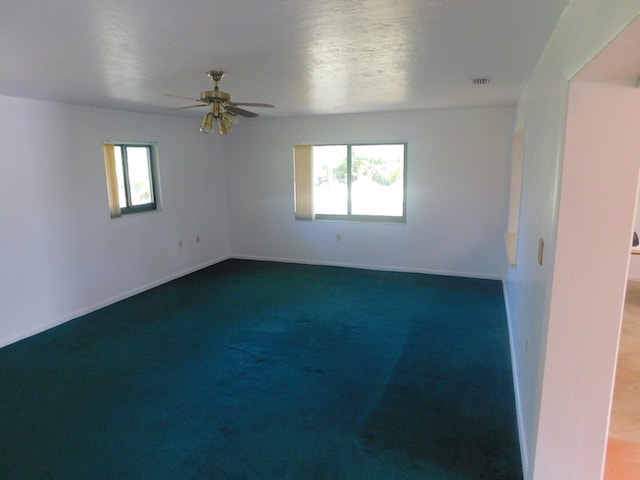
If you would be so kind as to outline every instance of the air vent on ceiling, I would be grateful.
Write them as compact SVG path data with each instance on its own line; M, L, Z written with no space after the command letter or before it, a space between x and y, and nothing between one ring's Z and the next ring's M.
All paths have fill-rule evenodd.
M491 78L489 77L478 77L474 78L471 78L473 85L486 85L490 83L491 82Z

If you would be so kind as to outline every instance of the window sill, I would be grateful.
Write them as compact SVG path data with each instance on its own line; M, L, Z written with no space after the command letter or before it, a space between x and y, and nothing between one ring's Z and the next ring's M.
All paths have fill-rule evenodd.
M354 223L383 223L406 224L406 217L387 216L367 215L337 215L317 214L314 219L316 221L332 221Z

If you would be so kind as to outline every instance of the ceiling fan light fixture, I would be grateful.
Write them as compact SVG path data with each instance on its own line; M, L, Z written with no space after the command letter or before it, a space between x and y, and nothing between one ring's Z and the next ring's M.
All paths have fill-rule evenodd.
M220 128L220 134L227 134L232 132L233 121L235 120L235 115L228 112L224 112L219 120Z
M213 131L214 130L214 126L215 118L213 113L212 112L208 112L204 117L200 127L200 131L204 133L209 133Z

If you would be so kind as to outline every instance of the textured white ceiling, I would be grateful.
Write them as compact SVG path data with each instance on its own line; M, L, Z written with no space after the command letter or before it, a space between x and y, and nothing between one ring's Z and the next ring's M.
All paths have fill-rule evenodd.
M216 68L227 72L220 85L235 101L273 103L277 109L254 109L264 116L284 116L515 103L569 0L180 0L17 0L4 2L0 8L0 94L148 112L160 112L184 115L195 111L170 112L166 109L191 103L162 95L166 93L194 97L213 87L205 72ZM472 86L471 77L492 77L490 85Z

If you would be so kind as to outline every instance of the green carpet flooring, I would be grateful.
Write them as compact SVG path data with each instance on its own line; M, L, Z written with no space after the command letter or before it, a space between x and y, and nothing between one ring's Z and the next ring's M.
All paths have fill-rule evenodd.
M505 311L501 286L497 281L252 261L228 260L16 343L0 349L0 479L270 479L431 479L435 480L522 479Z

